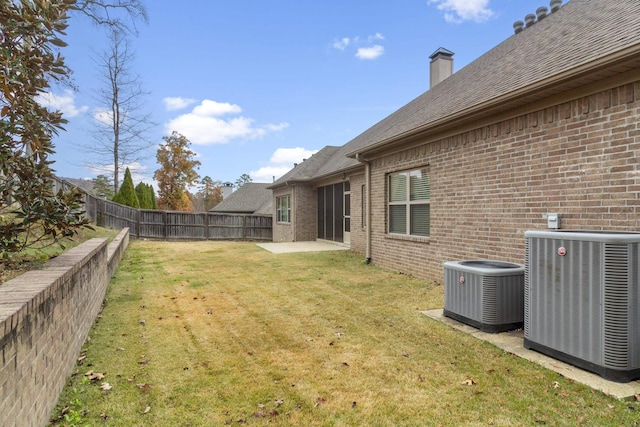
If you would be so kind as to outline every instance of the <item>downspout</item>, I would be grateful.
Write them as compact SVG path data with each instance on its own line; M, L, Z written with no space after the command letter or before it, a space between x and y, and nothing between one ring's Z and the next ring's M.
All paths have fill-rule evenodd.
M297 226L295 217L296 217L295 213L297 209L293 207L296 206L296 186L297 185L293 184L292 188L290 206L291 212L291 218L290 218L292 229L292 241L295 242L297 241L296 236L297 238Z
M365 264L369 265L371 262L371 228L372 230L371 223L371 166L370 162L361 158L360 153L356 153L356 160L365 164L365 221L366 225L365 236Z

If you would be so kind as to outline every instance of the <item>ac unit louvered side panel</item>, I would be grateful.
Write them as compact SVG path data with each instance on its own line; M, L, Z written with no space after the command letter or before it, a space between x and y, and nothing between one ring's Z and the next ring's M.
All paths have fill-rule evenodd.
M500 304L498 297L498 277L492 276L482 277L482 321L488 324L496 324L500 321L498 312Z
M623 369L629 367L629 303L630 299L629 284L629 245L623 244L605 244L604 253L605 262L604 277L604 362L607 367Z
M530 239L525 239L525 261L524 284L524 337L529 339L529 331L531 323L531 317L530 278L531 261L530 252Z

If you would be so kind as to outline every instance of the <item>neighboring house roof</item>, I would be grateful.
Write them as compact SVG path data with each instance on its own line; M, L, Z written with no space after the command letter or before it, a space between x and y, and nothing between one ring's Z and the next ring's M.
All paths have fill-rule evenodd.
M246 183L239 188L210 210L210 212L229 213L239 213L272 214L272 192L267 188L271 185L267 183Z
M519 33L513 35L497 46L339 148L332 147L331 155L324 164L314 166L314 176L304 173L307 181L333 175L361 165L355 158L359 154L382 148L415 135L448 131L459 126L462 121L469 121L493 114L512 110L560 92L564 92L627 70L640 66L640 10L637 0L571 0L558 10ZM283 185L286 176L290 182L295 175L296 168L277 181L276 185ZM614 65L619 66L615 72L603 69Z

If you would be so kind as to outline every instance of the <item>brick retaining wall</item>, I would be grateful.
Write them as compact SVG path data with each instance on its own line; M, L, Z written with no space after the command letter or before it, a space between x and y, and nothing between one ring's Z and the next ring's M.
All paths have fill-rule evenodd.
M66 252L47 263L43 269L30 271L0 286L0 427L43 426L48 423L50 414L55 405L67 379L75 365L77 356L101 308L109 281L120 260L129 240L128 229L124 229L108 246L106 239L92 239Z

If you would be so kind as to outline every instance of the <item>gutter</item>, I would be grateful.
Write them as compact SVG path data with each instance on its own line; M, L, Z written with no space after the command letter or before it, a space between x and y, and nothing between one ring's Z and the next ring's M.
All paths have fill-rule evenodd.
M457 125L466 118L480 115L485 111L490 111L492 107L497 107L511 101L521 98L527 94L539 92L554 85L573 80L608 66L612 66L637 57L640 53L640 43L596 59L547 78L496 97L467 108L442 117L431 122L366 146L346 154L347 157L358 159L359 154L375 152L388 146L406 139L453 127Z

